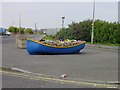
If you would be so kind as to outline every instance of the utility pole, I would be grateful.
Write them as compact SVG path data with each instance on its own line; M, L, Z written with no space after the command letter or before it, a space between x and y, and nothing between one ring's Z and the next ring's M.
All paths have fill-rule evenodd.
M62 17L62 30L64 27L64 21L65 17L63 15Z
M21 23L21 12L19 15L19 33L20 35Z
M19 14L19 28L21 28L21 16Z
M95 16L95 0L94 0L93 5L93 18L92 23L92 27L91 40L92 45L94 42L94 26L95 18L94 20Z
M14 21L13 19L12 26L13 28L14 25Z
M36 21L35 23L35 31L36 29Z
M35 31L38 35L37 26L36 21L35 23Z
M118 23L120 23L120 0L118 3Z

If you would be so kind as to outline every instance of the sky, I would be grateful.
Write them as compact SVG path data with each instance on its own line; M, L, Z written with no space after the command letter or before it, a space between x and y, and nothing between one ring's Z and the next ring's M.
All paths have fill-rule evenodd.
M19 16L21 19L21 26L27 28L34 28L35 26L35 21L38 29L45 28L61 28L62 22L61 17L64 16L65 16L65 21L64 26L66 27L73 21L77 22L89 19L92 19L93 13L93 2L88 1L80 2L74 2L70 1L64 2L49 2L45 0L47 2L35 2L36 0L33 3L33 0L30 0L28 3L28 0L26 0L23 2L17 2L11 1L13 2L7 2L9 1L5 0L1 3L0 4L0 14L1 12L0 16L2 19L2 24L0 21L0 27L4 27L7 28L12 25L18 27L19 27ZM95 19L99 19L108 21L113 22L118 21L118 4L117 0L114 2L107 2L109 1L103 2L96 2L95 5ZM0 20L1 22L1 18Z

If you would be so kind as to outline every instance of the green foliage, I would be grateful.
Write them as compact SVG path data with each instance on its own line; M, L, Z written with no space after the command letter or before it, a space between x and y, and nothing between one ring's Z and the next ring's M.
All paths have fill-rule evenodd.
M94 37L94 42L97 43L104 43L102 44L107 43L116 44L120 44L120 38L119 40L120 35L120 31L119 33L120 29L120 24L115 22L111 23L113 22L108 22L100 20L96 20L95 24Z
M27 29L19 27L21 28L19 28L11 26L10 26L8 30L10 32L14 33L15 34L20 33L18 34L30 33L28 34L33 34L33 32L31 28L27 28Z
M103 43L101 44L107 43L116 44L120 44L120 38L119 40L120 34L120 24L115 22L108 22L100 20L96 20L95 22L94 33L94 43ZM55 35L56 39L69 39L84 40L88 42L92 41L91 40L91 34L92 24L92 20L84 20L86 21L75 23L77 22L72 22L69 26L68 24L68 28L61 29L61 30Z
M54 38L52 36L48 35L47 35L42 39L51 40Z
M66 28L63 29L59 31L61 32L58 32L56 36L57 36L57 39L70 39L83 40L90 41L91 24L93 22L90 20L86 20L88 21L85 21L77 23L73 22L69 25L68 26L70 27Z
M25 29L24 33L33 34L33 32L31 28L26 28L28 29Z
M18 29L20 34L24 34L25 28L20 28Z
M11 26L10 26L8 30L8 31L16 34L19 30L19 28Z
M8 30L10 32L15 33L13 34L21 33L19 34L24 34L24 32L25 28L19 28L11 26L10 26Z

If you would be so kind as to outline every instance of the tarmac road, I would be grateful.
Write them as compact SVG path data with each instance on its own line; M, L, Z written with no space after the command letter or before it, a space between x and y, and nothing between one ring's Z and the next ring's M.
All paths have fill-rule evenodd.
M87 86L77 85L71 84L67 84L63 83L53 82L41 80L36 80L27 78L23 78L12 76L6 75L2 75L2 88L89 88Z
M92 47L86 46L84 50L79 54L60 55L29 55L26 50L27 49L20 49L15 46L15 39L12 37L8 38L3 38L2 41L2 66L5 67L11 68L13 66L23 70L26 70L31 72L38 73L48 76L57 78L62 74L68 74L68 78L75 80L81 80L97 82L116 81L118 81L118 51L107 50L105 49L100 49Z

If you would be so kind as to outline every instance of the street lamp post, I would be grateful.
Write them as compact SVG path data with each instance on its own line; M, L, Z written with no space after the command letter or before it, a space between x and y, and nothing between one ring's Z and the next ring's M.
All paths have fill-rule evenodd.
M35 24L35 30L37 30L36 25L36 21Z
M94 41L94 25L95 19L94 21L95 15L95 0L94 0L93 5L93 18L92 23L92 27L91 40L92 45Z
M20 35L21 23L21 12L19 15L19 33Z
M63 15L62 17L62 30L64 27L64 21L65 17Z
M19 28L21 28L21 16L19 14Z
M39 34L39 31L37 29L37 23L35 21L35 30L36 34Z
M12 26L13 28L14 25L14 21L13 19Z

